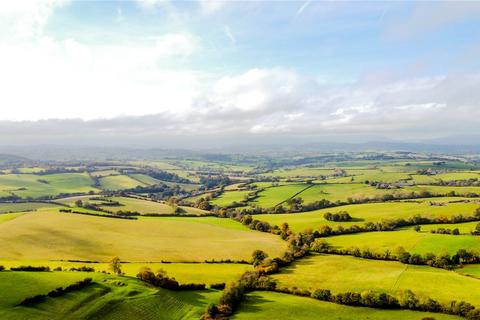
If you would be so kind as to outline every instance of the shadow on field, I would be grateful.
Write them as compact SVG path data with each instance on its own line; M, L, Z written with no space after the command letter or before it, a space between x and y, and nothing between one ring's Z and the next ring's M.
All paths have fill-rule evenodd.
M262 304L274 302L273 300L266 299L258 294L252 293L247 296L246 300L242 304L242 313L253 313L260 312L262 309Z

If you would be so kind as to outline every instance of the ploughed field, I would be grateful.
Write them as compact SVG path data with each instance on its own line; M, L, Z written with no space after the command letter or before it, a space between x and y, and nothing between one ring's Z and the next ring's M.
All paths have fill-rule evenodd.
M321 161L298 165L297 159L278 163L267 161L257 164L253 161L208 161L201 159L172 159L63 165L44 163L40 166L15 166L0 169L0 319L201 319L214 319L213 313L235 319L440 319L475 319L469 311L480 306L480 262L467 262L468 257L480 256L480 171L477 163L466 157L459 160L448 158L441 160L424 155L388 154L385 159L365 160L362 155L352 156L350 160ZM400 301L407 293L413 294L409 305L398 302L394 307L357 300L346 302L335 296L350 293L361 297L385 294ZM442 266L399 259L404 252L412 255L446 257L450 264ZM171 287L141 276L145 270L151 270L155 277L175 278L179 287ZM88 285L58 295L49 293L60 287L65 288L87 278L93 279ZM400 221L411 221L387 231L373 228L347 232L348 228L385 225ZM320 299L314 293L327 290L333 298ZM121 271L117 272L111 260L117 257ZM256 284L243 287L253 274ZM28 303L21 302L37 295L46 295ZM330 251L318 254L319 243ZM421 217L431 222L416 222ZM390 259L379 259L387 253Z

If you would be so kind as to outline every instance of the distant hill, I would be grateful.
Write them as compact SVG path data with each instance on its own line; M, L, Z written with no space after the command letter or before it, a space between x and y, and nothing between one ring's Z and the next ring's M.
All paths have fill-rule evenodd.
M15 164L27 162L30 162L30 159L20 156L8 154L0 154L0 165L2 166Z

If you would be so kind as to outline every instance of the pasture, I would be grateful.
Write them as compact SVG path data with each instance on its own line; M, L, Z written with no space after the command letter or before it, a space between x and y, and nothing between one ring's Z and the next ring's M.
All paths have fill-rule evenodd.
M217 301L220 293L212 290L207 290L191 292L173 292L166 290L153 288L133 278L78 272L0 272L0 318L5 319L49 319L117 319L121 318L142 319L198 319L208 303ZM37 294L44 294L60 286L65 286L88 277L92 277L94 282L85 288L72 292L60 297L46 299L42 302L28 307L16 306L23 298Z
M54 196L63 193L86 193L91 191L96 192L100 190L92 186L94 181L85 173L62 173L58 174L39 175L27 174L14 174L0 175L0 190L9 192L20 197L25 198L29 197L34 198L49 196Z
M15 203L0 203L0 213L18 212L33 211L38 210L36 209L47 208L58 207L58 205L52 203L32 202L19 202Z
M100 180L101 188L105 190L113 190L113 191L125 189L129 189L134 188L138 186L146 186L147 184L141 182L130 177L126 175L115 175L113 176L107 176L100 178Z
M392 252L400 246L404 247L408 252L421 254L432 253L440 254L443 253L455 254L460 249L476 249L480 248L480 236L464 235L434 234L427 232L417 232L411 229L405 230L378 232L369 232L346 235L335 236L326 238L326 241L333 246L341 248L356 247L363 249L369 249L374 252L383 252L388 249Z
M168 276L173 277L180 283L204 283L208 285L214 283L227 283L237 279L243 272L254 269L251 265L234 263L184 263L126 262L121 264L122 271L126 276L135 277L143 267L148 267L155 272L160 269L167 272ZM22 265L41 266L48 266L52 270L60 266L65 272L73 267L78 268L85 266L94 268L96 272L111 272L110 264L105 262L95 263L45 260L0 260L0 264L6 268L17 267Z
M286 243L277 236L253 231L232 220L211 217L203 218L144 218L137 220L129 220L97 217L66 213L46 212L28 213L9 221L0 224L0 259L13 260L31 259L48 260L79 260L108 261L115 256L119 256L123 261L142 262L159 262L163 261L182 262L229 259L238 260L250 259L252 251L261 248L273 257L281 255L286 250Z
M348 320L352 319L361 320L382 320L386 319L395 320L417 320L429 318L440 320L458 320L463 318L454 316L404 310L386 310L361 307L354 307L325 302L305 297L300 297L281 293L257 291L247 294L245 301L241 305L238 312L231 318L237 320L272 319L285 320L296 319L301 320L305 319L332 320L330 319L343 320Z
M269 187L262 191L258 193L258 197L254 200L248 203L250 205L255 205L264 208L270 208L275 206L289 199L309 187L309 185L305 184L291 184L287 185Z
M348 205L317 210L309 212L288 214L263 214L254 216L259 220L268 222L274 225L280 225L284 222L287 222L292 230L298 232L309 228L313 229L317 229L322 225L328 225L332 227L345 226L356 224L361 225L367 222L379 222L383 220L404 218L405 219L418 215L426 217L449 217L460 214L467 215L472 215L480 205L475 202L458 202L450 203L454 198L430 198L423 201L393 201L381 203L372 203ZM337 222L326 220L323 216L326 212L337 213L341 211L347 211L355 221ZM431 205L431 202L436 203L441 203L444 205Z
M235 202L239 202L244 200L247 195L253 191L249 190L245 190L245 191L241 190L243 191L226 191L219 196L219 197L215 198L210 201L211 204L221 206L223 207L228 206Z
M311 290L318 289L329 289L334 293L350 291L360 292L368 290L393 294L399 291L410 289L419 296L426 296L445 303L454 300L462 300L480 306L480 280L464 276L451 271L424 266L405 265L398 262L388 261L369 260L347 256L325 255L316 255L301 260L288 267L283 269L281 273L273 275L274 279L279 280L279 287L294 287Z

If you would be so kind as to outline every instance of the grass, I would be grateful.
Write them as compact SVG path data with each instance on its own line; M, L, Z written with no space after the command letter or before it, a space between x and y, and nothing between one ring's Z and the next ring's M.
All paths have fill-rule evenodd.
M169 276L174 277L181 283L204 283L208 285L215 283L227 283L238 278L245 271L253 269L252 265L231 263L149 263L145 262L139 263L140 262L121 263L121 270L128 276L135 277L142 267L148 267L155 272L160 269L165 270ZM49 266L51 270L60 267L64 270L68 270L73 267L77 268L85 266L94 268L96 272L111 272L109 263L94 263L80 262L41 260L0 260L0 265L3 265L6 269L23 265L42 266Z
M223 206L221 207L227 206L233 203L234 202L239 202L244 200L244 197L254 191L248 190L244 190L246 191L227 191L217 198L212 199L211 202L214 205Z
M320 301L308 298L273 292L254 292L246 295L246 299L242 303L239 309L232 318L237 320L258 319L270 319L287 320L291 319L344 320L382 320L386 319L395 320L418 320L427 317L431 317L438 320L446 320L463 319L455 316L405 310L385 310L361 307L357 307L345 306L327 302Z
M342 247L346 248L354 246L362 249L367 248L377 252L382 252L387 249L393 251L400 246L404 247L407 251L420 254L431 253L439 254L444 253L454 254L460 249L478 249L480 246L480 237L468 235L456 235L434 234L427 232L417 232L410 230L393 231L385 232L372 232L330 237L326 239L328 243L336 247Z
M0 318L6 319L126 319L198 319L209 303L217 301L220 295L220 291L208 290L189 292L174 292L162 289L155 289L133 278L91 273L71 272L1 272L0 277ZM55 298L48 298L43 302L27 307L16 306L24 297L36 294L45 293L57 287L68 285L86 277L93 277L94 283L83 289Z
M19 212L17 213L6 213L0 214L0 224L11 220L16 218L24 214L25 213Z
M56 205L51 203L33 202L22 202L18 203L0 203L0 213L19 212L29 211L33 211L41 208L56 207L58 206Z
M116 175L114 176L110 176L102 177L100 180L101 188L107 190L120 190L134 188L138 186L146 186L146 184L140 182L126 175Z
M350 291L360 292L368 290L393 294L399 291L410 289L420 296L430 297L441 302L447 303L453 300L461 300L469 302L475 305L480 305L480 281L470 277L466 277L455 272L431 267L406 265L396 262L369 260L346 256L324 255L317 255L300 260L293 265L282 270L281 274L271 276L279 281L279 286L292 287L313 290L318 288L329 289L334 293Z
M0 190L4 191L8 191L20 197L25 198L29 197L36 198L47 196L54 196L63 193L76 193L94 191L98 191L98 189L92 187L93 181L86 173L63 173L59 174L40 175L28 174L14 174L0 175Z
M372 198L376 196L380 196L386 194L391 194L397 192L394 190L378 189L369 185L357 183L345 184L330 184L324 183L322 184L317 184L298 195L300 197L304 200L304 203L309 203L323 199L326 199L332 202L339 201L347 201L348 198L356 199L367 198Z
M282 202L287 200L303 190L310 185L304 184L289 184L291 185L286 185L266 188L264 191L259 192L258 198L248 204L254 204L261 207L266 208L274 207Z
M101 205L102 201L95 199L100 197L98 196L81 196L77 197L70 197L57 200L59 202L75 208L76 211L84 211L91 212L91 210L82 210L82 208L75 207L75 201L80 200L94 204L100 205L101 208L114 212L123 211L134 211L144 214L164 214L168 215L173 213L173 207L165 203L130 197L103 197L107 200L118 201L121 206L115 206ZM191 214L200 215L207 214L208 212L197 208L182 206L181 207L186 213Z
M297 231L302 231L309 228L318 229L320 225L329 225L333 227L341 225L346 226L354 224L362 224L368 222L378 222L385 219L408 218L416 215L420 215L428 217L448 217L458 214L471 215L480 205L474 202L462 203L448 203L442 206L430 205L429 202L447 202L455 198L430 198L425 201L413 202L403 201L379 203L373 203L349 205L318 210L304 213L286 214L264 214L255 216L258 220L265 221L275 225L280 225L284 222L287 222L292 230ZM340 211L346 211L358 221L344 222L335 222L324 220L323 215L327 212L336 213Z
M108 261L116 255L126 261L148 261L159 262L163 260L176 262L230 259L238 260L249 259L254 250L263 249L273 257L278 256L286 249L286 244L278 236L253 231L232 220L211 217L201 218L144 218L137 220L127 220L88 216L66 213L40 212L28 213L0 225L0 258L11 260L33 259L46 260L85 260Z

